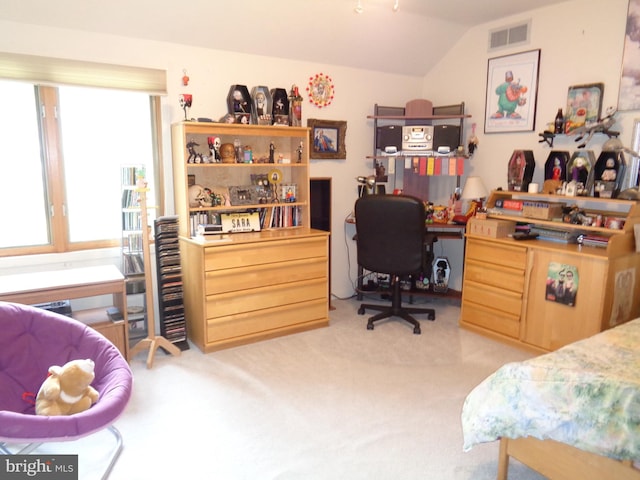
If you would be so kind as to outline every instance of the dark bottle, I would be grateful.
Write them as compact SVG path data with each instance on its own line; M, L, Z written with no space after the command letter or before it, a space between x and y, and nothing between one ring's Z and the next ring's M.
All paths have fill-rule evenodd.
M562 108L559 108L554 122L554 132L555 134L559 134L564 133L564 118L562 110Z

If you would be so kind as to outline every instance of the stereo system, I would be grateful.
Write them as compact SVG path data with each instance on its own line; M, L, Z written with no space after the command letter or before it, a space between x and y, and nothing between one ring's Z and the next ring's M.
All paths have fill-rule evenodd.
M428 151L433 149L434 126L402 126L402 149L410 151Z
M441 153L447 153L455 151L458 147L460 143L460 127L456 125L441 125L429 126L411 125L405 126L395 125L377 126L376 143L376 148L390 154L394 154L401 150L406 151L437 151Z

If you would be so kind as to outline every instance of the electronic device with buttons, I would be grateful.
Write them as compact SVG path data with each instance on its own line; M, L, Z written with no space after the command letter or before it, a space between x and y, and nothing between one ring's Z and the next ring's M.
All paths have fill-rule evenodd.
M403 126L402 149L410 151L428 151L433 149L434 126L415 126L411 125L409 126Z

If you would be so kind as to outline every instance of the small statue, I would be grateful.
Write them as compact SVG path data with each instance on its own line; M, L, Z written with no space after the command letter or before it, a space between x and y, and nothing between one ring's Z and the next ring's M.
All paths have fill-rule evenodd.
M186 144L189 155L188 160L187 158L187 163L203 163L203 159L202 154L196 152L195 147L200 145L193 140L191 140Z
M297 163L301 163L302 161L303 146L303 142L301 141L296 151L297 151Z
M208 137L208 145L211 153L212 163L219 163L221 160L219 149L220 149L221 141L220 137Z

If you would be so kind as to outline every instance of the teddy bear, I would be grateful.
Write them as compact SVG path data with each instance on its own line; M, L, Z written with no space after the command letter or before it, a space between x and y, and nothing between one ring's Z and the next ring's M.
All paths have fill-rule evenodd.
M98 400L99 394L90 384L95 377L94 371L95 363L90 359L78 359L69 362L62 366L53 365L49 369L49 375L43 383L36 397L36 415L69 415L81 412L88 409Z

